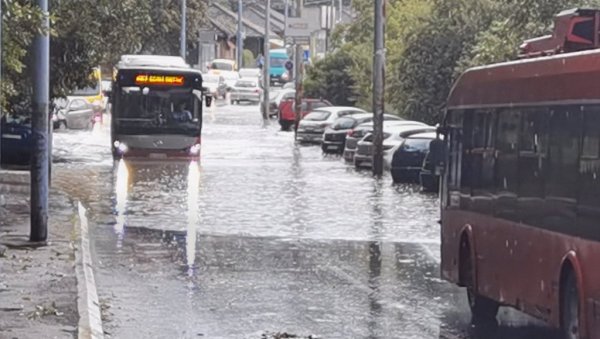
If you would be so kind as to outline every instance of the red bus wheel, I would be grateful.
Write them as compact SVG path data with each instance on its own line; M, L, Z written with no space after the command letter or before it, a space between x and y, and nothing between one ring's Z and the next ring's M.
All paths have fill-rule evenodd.
M568 272L563 280L561 291L560 309L562 338L565 339L580 339L581 337L579 327L579 296L576 278L572 272Z
M466 287L468 300L472 315L472 321L475 323L496 323L496 317L500 305L495 301L486 297L482 296L477 293L476 286L475 271L471 256L471 251L469 243L465 238L461 243L460 256L460 279L462 284Z

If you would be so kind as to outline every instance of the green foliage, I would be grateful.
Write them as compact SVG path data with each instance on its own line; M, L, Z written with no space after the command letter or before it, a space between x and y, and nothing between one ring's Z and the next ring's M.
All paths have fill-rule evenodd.
M307 70L307 77L304 83L305 94L307 97L320 98L325 98L335 105L347 106L355 104L356 98L353 91L354 83L352 78L346 68L352 61L351 55L341 49L336 52L328 55L324 59L320 60Z
M256 61L256 60L252 52L252 51L246 49L244 50L243 51L242 59L243 63L243 67L250 68L251 68L255 67Z
M51 97L63 96L78 87L89 85L92 68L104 65L110 68L124 54L134 54L141 53L175 55L179 55L179 32L181 19L180 0L50 0L51 22ZM32 0L1 0L3 16L2 57L3 73L0 104L3 111L14 111L18 107L28 107L31 96L31 71L27 66L30 62L30 45L35 34L40 31L42 15ZM194 49L198 28L204 22L205 0L188 0L187 30L188 50Z

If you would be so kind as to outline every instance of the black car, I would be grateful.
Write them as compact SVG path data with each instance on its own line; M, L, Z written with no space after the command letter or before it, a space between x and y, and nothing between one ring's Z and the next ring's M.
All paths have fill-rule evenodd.
M350 116L346 116L336 119L331 126L325 130L321 147L323 152L329 154L342 154L345 146L346 136L356 127L361 124L371 122L373 119L373 113L365 113L363 114L354 114ZM389 114L384 114L384 121L399 120L404 120L397 116Z
M424 160L429 150L429 145L436 137L436 133L432 132L413 134L405 139L393 155L391 166L391 172L394 182L419 182L420 174L423 166Z
M23 117L5 116L0 119L1 129L0 128L1 145L1 160L2 164L11 166L15 165L20 166L25 166L29 165L33 143L32 131L31 126L31 122L29 117Z

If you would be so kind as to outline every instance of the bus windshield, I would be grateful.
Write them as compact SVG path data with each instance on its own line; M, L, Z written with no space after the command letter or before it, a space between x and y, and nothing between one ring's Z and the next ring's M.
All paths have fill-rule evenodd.
M116 114L117 124L122 128L133 128L144 133L182 133L198 131L199 127L201 94L188 88L157 89L134 87L122 87L119 94Z
M270 66L273 67L284 67L285 64L288 59L284 58L274 57L270 59Z
M233 63L227 62L223 62L213 61L211 65L211 69L218 70L230 71L234 71L234 67Z

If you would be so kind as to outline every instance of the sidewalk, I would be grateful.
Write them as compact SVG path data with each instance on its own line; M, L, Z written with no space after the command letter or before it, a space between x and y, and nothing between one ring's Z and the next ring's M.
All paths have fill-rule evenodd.
M77 282L75 272L74 247L74 220L77 211L66 195L51 189L49 212L50 217L49 228L48 245L38 248L32 247L26 242L29 234L29 197L27 183L29 179L28 174L0 171L0 338L76 338L79 315L77 307Z

